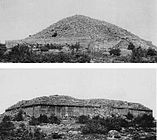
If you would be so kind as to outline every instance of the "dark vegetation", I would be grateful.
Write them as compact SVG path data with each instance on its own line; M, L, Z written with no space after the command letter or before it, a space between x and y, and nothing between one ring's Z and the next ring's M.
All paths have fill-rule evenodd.
M21 109L15 116L13 120L16 121L23 121L24 119L23 115L24 113Z
M42 123L46 123L55 124L60 124L61 120L53 114L49 117L46 116L48 115L42 115L42 114L37 118L33 117L35 116L31 117L31 120L29 122L30 125L38 125Z
M90 120L90 117L89 116L81 115L80 117L79 115L77 122L83 124L84 124Z
M111 54L109 55L120 56L120 54L121 50L118 48L111 48L109 52Z
M78 42L75 44L70 44L72 45L66 44L67 45L51 44L47 44L43 45L39 44L19 44L15 46L10 50L7 50L4 44L0 44L0 62L24 63L88 63L92 62L101 63L107 62L108 63L117 63L121 62L126 63L156 63L157 61L157 52L155 49L151 48L145 49L139 46L140 47L136 47L131 42L128 46L127 50L130 50L132 53L125 56L121 55L121 50L122 49L113 47L108 50L108 54L104 54L105 50L101 49L91 49L90 47L86 48L82 47Z
M39 46L37 43L36 48L33 48L31 45L30 47L27 45L23 44L21 45L17 45L11 49L11 51L0 57L1 61L1 62L5 62L22 63L89 63L90 61L90 57L86 52L82 52L79 50L80 46L77 42L75 45L71 45L65 48L70 48L70 50L65 52L64 51L63 47L64 46L55 44L56 45L50 44L46 44L45 46L37 47ZM52 49L52 53L51 51Z
M152 115L149 115L145 114L141 116L133 117L133 115L129 113L124 117L123 117L112 115L112 117L102 118L98 116L94 117L91 119L88 118L88 119L85 124L86 125L82 127L82 133L85 134L94 134L92 133L101 134L106 134L111 130L115 130L120 131L123 129L121 128L130 129L128 128L132 127L136 129L140 128L146 131L150 131L152 127L155 127L156 125L154 121L154 119ZM84 123L83 119L81 118L85 118L84 116L80 116L80 118L81 122L79 123Z
M24 123L20 123L19 127L15 127L14 122L15 121L21 121L25 119L21 116L25 113L21 111L19 111L15 117L12 117L5 115L2 120L0 124L0 140L10 140L8 139L15 140L46 140L62 138L62 136L60 134L56 133L52 133L49 137L44 134L40 129L35 126L44 123L49 123L54 124L52 123L59 124L60 124L60 119L58 118L54 115L53 114L49 117L48 117L45 115L40 115L38 118L32 117L30 121L29 120L29 124L34 126L34 129L27 128L27 127Z
M0 43L0 57L2 57L6 51L7 50L5 44Z
M153 131L151 129L155 128L156 126L154 118L150 115L145 114L141 116L134 117L131 113L126 114L128 115L122 117L120 116L113 115L109 117L105 118L98 116L91 118L88 116L83 115L78 117L77 119L77 123L80 123L84 125L81 128L81 130L82 134L86 135L91 134L100 134L107 135L110 130L116 130L119 132L123 129L124 129L133 135L133 139L138 140L140 140L140 136L138 132L139 131L132 131L135 130L145 130L145 132L149 132ZM52 114L49 118L45 115L40 115L38 118L32 117L30 121L29 120L29 125L26 125L23 120L23 122L20 122L19 127L15 126L14 121L20 121L24 119L25 118L21 118L21 114L25 114L24 112L20 111L19 111L15 117L5 116L3 118L1 122L0 123L0 140L46 140L57 139L61 139L63 135L56 132L49 135L46 135L48 134L42 132L41 129L36 126L36 125L40 125L43 123L60 124L61 120L54 115ZM150 137L152 138L147 138L143 140L155 140L155 136ZM116 137L119 138L119 136Z

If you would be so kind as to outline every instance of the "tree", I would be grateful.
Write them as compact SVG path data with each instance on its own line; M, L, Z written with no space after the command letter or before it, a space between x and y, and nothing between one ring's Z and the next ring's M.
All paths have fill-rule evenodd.
M141 127L146 128L154 127L155 126L154 121L154 117L152 115L144 114L141 116L139 116L134 119L134 124L136 124Z
M109 55L120 56L120 54L121 50L118 48L111 48L109 52L111 54Z
M27 45L23 44L19 44L15 46L11 49L11 53L10 51L6 56L5 54L5 60L11 62L17 63L21 62L25 62L26 63L31 62L30 58L31 59L32 52Z
M130 42L128 46L128 50L134 50L135 48L134 44Z
M140 47L136 48L132 50L131 60L130 61L134 63L139 63L143 62L143 58L141 57L146 57L146 50L145 50Z
M133 113L132 115L129 111L128 114L126 116L128 120L132 120L134 118Z
M78 123L84 124L88 122L90 118L89 116L82 115L78 117Z
M56 116L54 114L51 114L50 118L49 116L49 123L53 124L54 122L56 124L60 124L61 120Z
M20 110L17 114L14 119L14 121L23 121L24 120L23 115L23 110Z
M40 124L38 120L38 119L33 116L32 115L30 122L29 120L29 125L39 125Z
M41 113L39 117L38 116L38 121L41 123L48 123L49 121L47 115L43 115Z
M153 56L157 55L157 51L154 49L149 47L147 51L147 55L149 56Z
M11 135L14 129L14 125L11 121L11 117L6 115L5 114L4 118L3 118L1 123L0 124L0 135L2 139Z

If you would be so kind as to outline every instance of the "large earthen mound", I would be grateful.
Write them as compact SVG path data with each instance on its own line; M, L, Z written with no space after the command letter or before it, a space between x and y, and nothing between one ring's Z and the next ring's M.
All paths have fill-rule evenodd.
M12 44L21 43L32 43L32 44L36 43L43 44L47 43L51 43L66 44L64 43L72 44L78 42L82 43L85 47L88 46L94 46L89 44L95 44L95 43L103 45L104 48L109 47L113 47L117 46L121 48L125 48L125 50L130 42L134 44L137 47L141 46L143 48L150 48L148 47L157 48L151 42L147 41L146 41L135 35L126 30L114 25L107 22L91 18L86 16L80 15L73 15L75 16L68 17L61 20L51 25L47 28L41 31L22 40L16 41L7 42L8 49Z
M150 109L138 103L134 103L123 101L118 100L100 99L77 99L69 96L57 95L51 95L53 96L48 96L38 97L30 100L26 100L20 101L16 104L8 108L6 111L11 110L22 108L29 107L27 106L40 105L50 105L67 106L86 106L101 107L99 106L107 107L124 108L136 109L143 110L147 110L149 111Z

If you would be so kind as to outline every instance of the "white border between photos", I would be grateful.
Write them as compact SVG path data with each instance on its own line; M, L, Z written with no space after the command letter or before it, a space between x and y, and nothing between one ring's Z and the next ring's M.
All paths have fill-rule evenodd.
M24 69L22 68L27 68L31 69L36 68L34 69L39 68L43 69L45 68L49 68L47 69L52 68L111 68L115 69L124 68L132 68L130 69L134 68L136 69L137 68L143 68L148 69L146 68L153 69L157 69L157 64L151 63L146 64L132 63L116 63L112 64L106 63L82 63L84 64L78 63L61 63L63 64L57 63L1 63L0 65L0 69L4 69L11 68L9 69L15 68Z

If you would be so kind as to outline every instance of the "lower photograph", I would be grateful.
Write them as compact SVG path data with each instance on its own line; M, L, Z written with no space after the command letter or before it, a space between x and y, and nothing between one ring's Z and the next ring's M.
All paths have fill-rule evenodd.
M156 140L156 120L157 116L156 111L156 69L120 68L121 69L109 68L63 68L21 69L4 69L0 69L0 87L1 91L0 98L0 140L51 140L56 139L63 140Z

